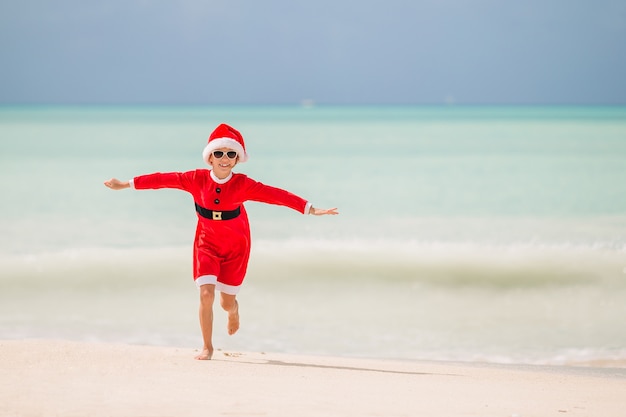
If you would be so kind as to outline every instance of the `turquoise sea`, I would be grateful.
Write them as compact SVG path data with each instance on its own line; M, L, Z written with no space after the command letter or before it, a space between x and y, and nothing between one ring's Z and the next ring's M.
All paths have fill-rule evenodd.
M0 107L0 339L47 338L196 347L202 346L197 316L198 295L191 276L191 246L195 229L195 211L190 195L176 190L112 192L101 183L112 176L125 180L142 173L190 170L203 167L201 152L212 129L223 121L242 131L251 159L235 169L259 181L290 190L321 207L339 207L339 217L307 217L282 207L249 203L247 207L252 225L253 249L248 276L240 295L242 328L235 336L227 337L225 315L216 308L215 345L221 349L409 359L433 359L516 363L625 365L626 352L626 107L345 107L315 106L147 107Z

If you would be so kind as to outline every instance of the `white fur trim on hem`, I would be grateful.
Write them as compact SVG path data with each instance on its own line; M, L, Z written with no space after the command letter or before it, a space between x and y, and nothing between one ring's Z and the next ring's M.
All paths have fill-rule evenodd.
M224 293L231 295L237 295L240 289L240 286L233 286L218 282L216 285L216 289L221 292Z
M195 281L196 285L199 289L203 285L215 285L216 289L221 292L231 295L237 295L240 289L240 286L234 286L222 283L217 281L217 277L214 275L205 275L198 277Z
M205 275L197 278L195 281L197 287L200 288L200 286L209 284L216 285L217 283L217 277L214 275Z

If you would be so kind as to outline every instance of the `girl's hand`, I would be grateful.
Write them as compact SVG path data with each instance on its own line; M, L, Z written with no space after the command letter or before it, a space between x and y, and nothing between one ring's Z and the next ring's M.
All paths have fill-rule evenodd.
M326 209L322 209L311 207L310 206L309 213L309 214L314 215L335 215L339 214L337 210L337 208Z
M115 190L119 190L131 187L128 181L121 181L115 178L113 178L109 180L104 182L104 185L111 189Z

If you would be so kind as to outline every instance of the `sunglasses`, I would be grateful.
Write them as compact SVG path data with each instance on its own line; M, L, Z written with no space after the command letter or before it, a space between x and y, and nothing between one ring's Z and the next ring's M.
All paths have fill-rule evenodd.
M212 152L212 153L215 158L220 159L225 155L231 160L237 158L237 152L235 151L228 151L226 152L218 150L216 150Z

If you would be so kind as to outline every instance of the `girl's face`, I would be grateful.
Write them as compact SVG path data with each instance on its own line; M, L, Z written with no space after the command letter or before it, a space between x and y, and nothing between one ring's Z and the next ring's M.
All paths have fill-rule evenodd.
M236 152L232 149L224 147L214 150L209 157L209 161L214 173L217 177L221 179L226 178L237 163L239 157Z

